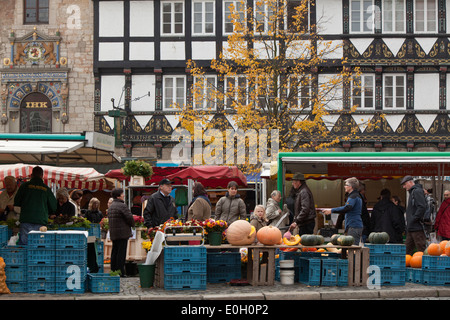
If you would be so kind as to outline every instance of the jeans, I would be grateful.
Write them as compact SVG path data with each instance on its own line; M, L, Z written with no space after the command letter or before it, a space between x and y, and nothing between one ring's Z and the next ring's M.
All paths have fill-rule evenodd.
M360 241L361 239L363 228L358 228L348 227L346 234L352 236L355 240L354 244L358 246L359 246Z
M18 245L27 245L28 243L28 233L31 231L39 231L40 227L44 226L40 224L27 223L21 222L20 225L19 234L19 238Z

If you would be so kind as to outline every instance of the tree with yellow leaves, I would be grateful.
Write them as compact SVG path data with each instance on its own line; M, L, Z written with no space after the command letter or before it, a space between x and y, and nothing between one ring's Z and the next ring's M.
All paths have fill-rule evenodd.
M214 59L207 67L198 65L195 61L189 60L187 66L193 78L193 85L190 92L192 99L188 104L179 108L179 115L181 126L191 133L194 140L201 136L194 137L195 130L210 132L202 142L208 147L215 146L206 150L217 157L223 155L219 149L229 133L230 123L239 129L240 134L245 133L245 166L256 166L251 156L255 149L261 150L261 146L254 143L259 139L250 133L264 133L271 143L267 150L274 160L278 151L323 150L356 133L358 128L351 128L349 135L345 137L331 134L327 127L325 116L354 110L355 106L344 108L343 88L352 85L354 90L358 89L360 72L358 68L350 68L343 54L342 43L335 41L325 41L319 35L320 18L312 22L309 14L311 5L309 1L265 0L255 0L253 7L249 7L244 0L224 2L225 18L224 31L230 33L218 59ZM222 164L237 164L235 155L226 154ZM225 146L221 149L231 152L232 148ZM271 139L272 134L277 140ZM232 146L236 146L233 139Z

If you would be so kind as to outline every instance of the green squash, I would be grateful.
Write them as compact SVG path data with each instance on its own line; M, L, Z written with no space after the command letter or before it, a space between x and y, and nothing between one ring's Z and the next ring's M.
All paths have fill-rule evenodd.
M305 246L312 246L316 245L316 240L314 235L309 234L305 234L301 236L301 244Z
M389 240L389 235L385 232L372 232L371 234L370 232L368 239L370 244L386 244Z
M343 235L339 237L337 241L338 241L339 245L344 246L351 246L353 245L355 240L354 240L353 236L347 236Z
M325 241L323 236L321 235L315 235L316 241L316 245L322 245L324 242Z
M338 234L333 234L330 240L330 242L334 245L338 245L338 240L337 242L338 238L342 235Z

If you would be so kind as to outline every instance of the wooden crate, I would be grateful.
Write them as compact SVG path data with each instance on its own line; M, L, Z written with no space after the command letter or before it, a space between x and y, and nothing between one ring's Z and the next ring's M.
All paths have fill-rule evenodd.
M164 288L164 253L162 250L161 253L157 259L155 263L155 270L154 283L154 287L159 288Z
M266 286L274 285L275 279L275 248L266 247L260 248L256 248L248 247L248 257L249 257L247 265L247 281L252 285L268 285Z
M370 249L366 247L357 247L355 248L347 248L343 249L347 252L348 266L348 286L366 286L368 277L367 270L370 264Z

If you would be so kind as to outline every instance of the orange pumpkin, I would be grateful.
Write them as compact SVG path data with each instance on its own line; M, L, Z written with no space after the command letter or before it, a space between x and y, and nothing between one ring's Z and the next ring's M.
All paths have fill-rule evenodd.
M422 266L422 255L415 255L417 256L413 256L410 261L410 266L413 268L421 268Z
M445 253L445 248L448 242L447 240L444 240L440 242L439 245L441 249L441 254Z
M428 255L433 256L440 256L441 252L441 249L439 244L435 243L431 243L428 247L427 249Z
M226 237L228 242L232 245L249 245L254 243L256 236L256 230L248 221L244 220L237 220L230 224L226 231Z
M414 253L413 256L413 257L416 256L423 256L424 253L420 251L418 251Z
M410 267L410 261L412 257L412 256L408 254L407 253L405 257L406 267Z
M445 249L444 253L448 256L450 257L450 241L448 241L445 247Z
M272 226L265 226L258 230L257 235L257 240L261 243L265 245L274 245L279 244L282 239L282 235L280 230L276 227Z

